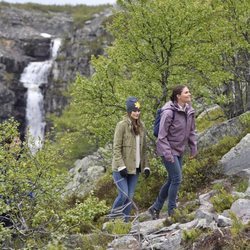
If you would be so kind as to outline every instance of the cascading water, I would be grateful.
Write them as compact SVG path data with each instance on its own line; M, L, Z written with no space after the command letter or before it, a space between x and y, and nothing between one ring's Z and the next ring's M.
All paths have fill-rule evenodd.
M52 41L51 46L51 59L46 61L38 62L32 62L28 64L21 76L20 80L27 89L26 119L26 124L28 135L28 144L32 154L35 154L39 148L41 148L43 143L44 137L45 126L44 111L44 107L43 96L41 91L40 86L48 83L48 76L61 44L61 39L57 38Z

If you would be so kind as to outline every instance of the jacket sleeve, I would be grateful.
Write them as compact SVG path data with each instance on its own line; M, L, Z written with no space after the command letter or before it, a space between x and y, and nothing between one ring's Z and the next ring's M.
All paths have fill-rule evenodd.
M124 128L121 123L118 123L116 126L114 135L113 150L113 159L115 163L115 164L119 170L120 170L126 167L124 163L124 161L122 155L123 136L124 132Z
M171 148L167 137L168 135L169 128L172 122L173 112L175 111L170 110L166 110L162 112L161 117L159 129L159 132L157 142L157 151L160 156L164 156L167 161L173 161L173 157Z
M141 170L144 171L144 169L150 169L148 158L147 153L147 145L146 134L146 130L144 125L143 143L143 146L142 151L143 159L144 161L142 165L145 167Z
M191 128L188 140L188 144L191 152L190 151L191 155L191 156L195 156L197 153L197 143L196 139L195 126L195 119L194 114L192 117Z

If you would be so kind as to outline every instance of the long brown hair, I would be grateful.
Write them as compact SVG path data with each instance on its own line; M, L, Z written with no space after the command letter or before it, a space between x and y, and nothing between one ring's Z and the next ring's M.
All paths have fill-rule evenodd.
M172 102L177 102L177 95L181 95L181 94L183 90L186 86L184 85L177 85L177 87L176 85L172 91L172 94L170 98Z
M141 125L140 116L138 119L134 119L131 117L131 113L128 113L128 115L132 123L132 131L135 135L139 135L141 131Z

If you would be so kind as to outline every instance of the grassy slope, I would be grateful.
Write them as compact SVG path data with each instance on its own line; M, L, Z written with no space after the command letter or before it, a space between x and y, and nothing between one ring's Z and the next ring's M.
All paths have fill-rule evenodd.
M13 7L30 11L39 11L47 13L50 12L65 12L72 15L74 21L77 26L85 21L89 19L94 15L92 14L98 13L109 7L111 7L111 5L100 5L96 6L78 5L73 6L71 5L44 5L32 3L20 4L12 4L5 2L0 2L0 8L9 7Z

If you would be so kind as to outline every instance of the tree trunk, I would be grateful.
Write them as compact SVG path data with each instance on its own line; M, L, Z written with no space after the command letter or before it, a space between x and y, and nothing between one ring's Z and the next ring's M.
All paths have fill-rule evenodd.
M243 63L245 66L245 68L244 73L243 73L246 84L245 89L245 111L249 111L250 109L250 53L247 52L249 51L245 51L245 53L243 55Z
M233 109L234 116L237 116L243 113L244 113L244 112L243 95L241 86L239 82L237 81L239 80L235 80L234 83L235 96L234 101L234 111Z
M232 118L233 116L234 118L234 103L231 99L231 101L223 105L221 105L221 106L223 110L223 111L228 119ZM227 98L231 98L230 97L233 91L233 83L231 81L228 83L224 83L224 89L223 93Z
M249 81L246 85L246 111L250 111L250 84Z

